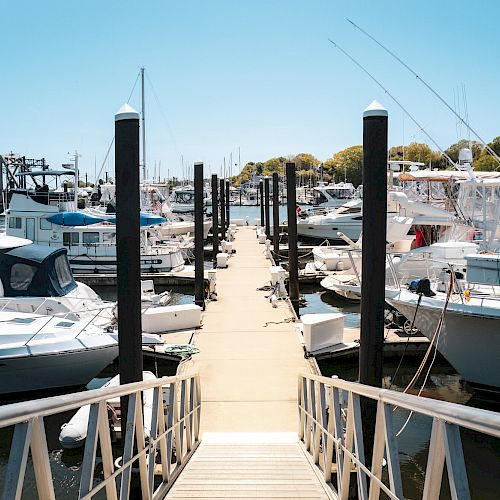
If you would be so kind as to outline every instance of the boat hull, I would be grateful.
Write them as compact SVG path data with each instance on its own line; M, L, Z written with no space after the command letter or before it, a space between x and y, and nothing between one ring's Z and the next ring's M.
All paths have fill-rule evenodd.
M0 358L0 394L6 394L59 388L75 386L83 386L87 383L114 360L118 355L118 343L97 348L87 348L80 350L53 353L35 356L5 357Z
M471 314L461 310L453 310L455 304L451 304L446 312L437 347L439 351L447 360L468 382L500 391L500 364L497 359L500 351L500 318L495 316ZM438 302L423 296L415 318L415 325L430 341L433 337L442 309L442 300ZM412 320L415 314L417 295L411 302L399 300L398 296L386 300L407 318Z

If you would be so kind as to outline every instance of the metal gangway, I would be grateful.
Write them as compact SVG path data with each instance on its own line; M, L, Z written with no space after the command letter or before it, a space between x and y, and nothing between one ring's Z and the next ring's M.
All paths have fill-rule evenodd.
M396 408L433 419L422 496L425 500L439 498L445 464L452 499L471 498L460 431L465 428L500 439L500 417L498 413L362 385L338 379L305 374L299 376L298 387L299 430L297 434L277 433L248 434L236 440L221 433L199 435L202 414L200 381L198 374L190 374L12 404L0 408L0 428L14 426L6 474L0 479L4 499L21 499L27 468L33 468L38 498L47 499L56 498L45 426L46 418L90 404L87 434L80 472L79 498L141 498L145 499L176 498L262 497L289 498L334 498L347 499L354 488L359 499L377 499L383 497L404 499L404 493L393 414ZM127 424L122 446L112 446L107 401L128 395ZM360 400L363 396L377 403L374 445L369 467L366 461ZM153 391L150 431L145 434L142 393ZM131 478L139 490L131 494ZM123 454L119 463L117 453Z

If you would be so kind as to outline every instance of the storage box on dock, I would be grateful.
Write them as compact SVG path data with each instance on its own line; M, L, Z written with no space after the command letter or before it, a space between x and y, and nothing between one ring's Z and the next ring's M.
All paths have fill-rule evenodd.
M500 285L500 254L473 254L465 256L465 259L467 263L467 281L477 283L496 285Z
M201 323L201 307L193 304L186 304L182 305L164 306L150 308L142 313L142 328L145 333L159 333L164 332L198 328Z
M304 341L307 352L314 352L343 342L344 319L345 315L338 313L331 313L327 314L306 314L300 317L303 325L303 333Z

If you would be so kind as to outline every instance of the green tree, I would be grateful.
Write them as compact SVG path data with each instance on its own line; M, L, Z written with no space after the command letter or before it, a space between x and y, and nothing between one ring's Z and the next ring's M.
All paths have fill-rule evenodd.
M280 174L282 173L284 165L287 160L285 157L279 156L281 157L275 157L268 160L264 162L263 175L271 175L276 172Z
M478 159L473 162L474 170L481 171L495 171L499 167L499 163L496 158L494 158L485 148L482 152Z
M340 151L324 162L324 168L332 175L337 182L345 180L352 183L356 186L361 185L362 179L363 149L361 145L353 146Z

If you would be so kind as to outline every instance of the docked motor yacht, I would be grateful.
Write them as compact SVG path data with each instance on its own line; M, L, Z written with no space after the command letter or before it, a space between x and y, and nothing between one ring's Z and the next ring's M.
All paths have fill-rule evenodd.
M85 385L116 358L118 354L118 342L104 328L91 324L85 320L71 320L53 316L7 311L0 311L0 394L5 394Z
M116 219L110 216L100 218L89 213L74 211L74 203L63 198L58 199L48 196L41 196L29 190L13 190L11 194L10 206L6 211L6 234L29 239L36 243L48 245L57 248L63 247L67 249L71 268L76 273L116 273ZM165 220L153 214L141 214L141 271L146 272L164 272L181 270L185 264L181 251L176 246L152 243L149 238L148 229Z
M463 279L463 274L453 270L431 284L430 292L426 294L420 293L412 286L386 288L386 301L412 322L414 326L436 345L437 349L458 372L469 382L484 390L500 391L500 365L497 360L500 350L500 290L499 285L500 254L478 254L467 258L467 278ZM477 284L477 280L488 281L488 284ZM485 275L493 278L493 280L484 280ZM450 283L450 276L454 276L454 281Z

